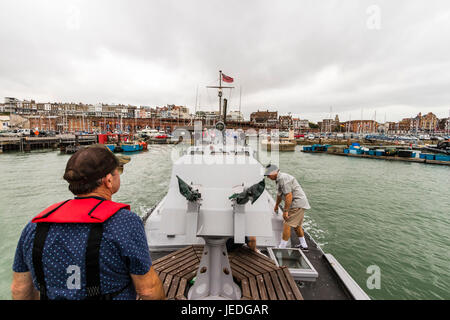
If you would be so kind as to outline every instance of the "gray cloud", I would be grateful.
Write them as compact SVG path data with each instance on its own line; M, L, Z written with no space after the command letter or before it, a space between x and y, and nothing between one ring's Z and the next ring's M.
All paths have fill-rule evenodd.
M327 116L331 109L343 118L360 119L362 108L364 118L373 118L377 110L377 120L395 120L420 112L434 112L441 117L447 116L450 105L450 43L450 4L445 0L426 1L422 0L373 1L357 0L292 1L230 0L225 2L207 0L173 1L121 1L117 0L85 1L2 0L0 6L0 95L48 101L124 103L143 105L182 104L194 109L197 87L199 87L199 103L202 110L217 107L216 93L204 88L218 80L218 69L235 78L233 93L225 92L234 110L239 105L239 87L242 86L242 109L246 115L258 108L278 109L282 114L289 112L317 121ZM380 29L370 29L370 23L379 19L369 8L379 9Z

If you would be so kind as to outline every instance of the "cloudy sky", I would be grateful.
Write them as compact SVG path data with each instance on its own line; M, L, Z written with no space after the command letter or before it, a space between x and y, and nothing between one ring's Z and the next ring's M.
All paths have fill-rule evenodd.
M169 104L186 105L193 111L197 102L198 110L218 109L217 92L204 87L217 84L219 69L235 79L235 89L224 92L231 109L238 109L241 88L241 108L245 115L257 109L277 110L282 114L290 113L315 121L337 113L342 120L366 118L391 121L431 111L440 117L450 116L450 1L446 0L370 0L283 0L277 1L243 0L88 0L57 1L53 0L0 0L0 97L9 96L43 102L51 101L97 103L117 103L154 106Z

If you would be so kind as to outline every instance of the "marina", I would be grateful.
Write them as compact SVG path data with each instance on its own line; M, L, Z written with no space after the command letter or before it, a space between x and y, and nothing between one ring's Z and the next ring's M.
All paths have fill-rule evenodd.
M333 155L352 157L358 158L375 159L393 161L399 161L420 163L427 164L442 165L446 166L450 165L450 156L443 154L437 154L419 153L417 154L411 149L402 148L398 149L394 146L383 147L379 146L376 148L359 148L359 144L355 143L358 147L358 149L352 148L339 147L339 148L328 145L323 145L317 144L307 147L303 147L301 151L307 153L323 153Z

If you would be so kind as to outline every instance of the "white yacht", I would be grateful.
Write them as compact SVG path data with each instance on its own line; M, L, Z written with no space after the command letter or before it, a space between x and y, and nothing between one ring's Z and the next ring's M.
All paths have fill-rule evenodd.
M149 128L147 128L137 131L138 136L141 138L153 138L159 134L158 130Z

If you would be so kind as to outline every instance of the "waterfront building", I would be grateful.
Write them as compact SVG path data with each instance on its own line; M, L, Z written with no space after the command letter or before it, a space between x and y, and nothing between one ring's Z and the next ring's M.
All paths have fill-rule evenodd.
M438 119L436 115L434 115L431 111L424 116L422 117L420 126L422 130L426 132L430 132L435 131L438 127Z
M16 113L18 108L18 105L20 101L16 98L12 97L5 97L4 100L4 112Z
M0 130L9 130L10 128L10 116L0 116Z
M428 112L424 117L421 112L414 117L410 118L404 118L400 121L389 127L392 128L392 133L402 134L424 132L431 132L439 130L439 120L436 115L435 116L432 112Z
M379 124L374 120L351 120L343 123L344 126L342 127L344 131L348 132L361 133L370 133L377 132Z
M299 131L308 130L309 128L309 120L297 118L293 118L293 126L294 130L301 130Z
M232 121L244 121L244 119L243 114L239 111L234 111L236 110L227 112L227 120Z
M265 111L260 111L258 108L257 112L255 112L251 113L250 117L250 121L255 123L258 124L264 124L267 126L272 126L278 124L278 111L269 111L268 109Z
M293 120L291 115L288 115L284 116L279 116L279 128L282 130L287 130L293 127Z
M336 115L334 119L324 119L320 122L318 122L318 125L320 129L320 131L325 132L332 132L339 131L340 127L340 122L339 117L336 113Z
M218 121L220 116L219 111L205 111L204 116L205 114L205 120L209 123L213 122Z
M168 115L167 113L167 118L178 119L190 119L189 108L183 106L169 105L167 107Z
M446 118L443 118L439 120L438 127L439 131L447 133L450 132L450 117Z

